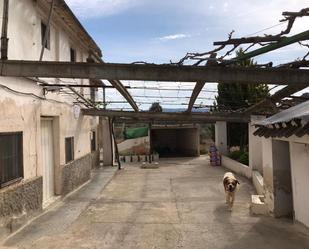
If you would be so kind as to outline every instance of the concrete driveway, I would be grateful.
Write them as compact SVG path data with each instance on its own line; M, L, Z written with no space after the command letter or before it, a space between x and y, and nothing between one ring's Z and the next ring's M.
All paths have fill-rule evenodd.
M308 230L299 225L294 225L288 220L254 216L249 215L249 205L250 197L254 192L250 182L239 176L241 182L233 211L229 212L225 202L225 198L222 183L222 179L225 169L221 167L210 167L206 157L195 158L161 160L159 169L142 169L135 165L128 166L123 170L118 172L102 191L96 191L102 181L98 180L93 185L95 193L88 187L88 191L82 190L67 200L66 207L71 205L71 209L56 215L58 209L52 210L54 215L48 214L44 215L31 224L25 229L11 238L5 243L5 247L20 248L78 248L149 249L185 248L216 249L309 249L309 234ZM74 204L84 201L79 215L70 216L69 210L74 211Z

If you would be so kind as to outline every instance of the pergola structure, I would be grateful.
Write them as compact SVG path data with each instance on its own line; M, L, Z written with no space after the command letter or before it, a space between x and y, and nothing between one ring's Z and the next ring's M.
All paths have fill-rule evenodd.
M87 109L83 110L84 115L106 116L112 118L150 121L159 120L174 121L211 122L219 120L247 122L250 115L265 106L273 106L282 99L309 86L309 70L303 68L309 65L306 59L308 52L302 59L274 67L269 63L251 68L235 66L237 63L291 44L296 43L309 47L301 42L309 39L309 34L308 30L292 36L287 36L290 32L296 19L305 16L309 16L309 7L296 12L283 12L284 19L280 21L287 22L286 29L275 35L256 36L252 37L232 38L232 31L229 35L228 40L215 42L214 45L218 47L211 51L200 53L189 53L177 63L159 65L144 63L123 64L105 63L98 54L90 53L87 63L57 62L47 62L41 61L44 50L43 45L39 61L8 61L6 55L7 43L5 21L3 25L0 68L0 76L27 77L36 80L47 90L52 87L67 88ZM287 85L268 98L263 100L241 112L233 113L229 112L203 113L195 114L191 113L195 103L207 82L223 82L227 84L231 83L254 84L264 83L264 84ZM188 105L186 111L182 113L164 114L141 112L134 98L130 93L127 87L122 84L121 80L132 80L149 82L147 81L184 82L191 82L195 83ZM134 111L132 112L106 110L104 95L103 100L103 106L92 102L77 91L75 87L103 88L105 94L105 89L114 88L121 94ZM39 77L46 78L72 78L76 79L80 78L96 80L94 84L83 86L71 84L50 84L40 80ZM52 0L50 5L48 27L54 11L67 19L66 15L74 15L63 0ZM238 47L244 44L249 44L243 55L229 59L224 59ZM227 46L233 46L222 57L216 55ZM8 12L4 9L4 20L8 20ZM101 80L106 80L110 82L111 86L104 85ZM194 65L183 65L188 62L194 61ZM261 46L254 50L249 50L255 46ZM90 46L96 46L93 41ZM155 96L146 96L151 99ZM80 28L86 32L80 24Z
M273 67L272 63L250 67L237 66L237 63L274 50L296 43L308 48L309 45L301 43L309 39L309 30L291 36L287 36L290 32L297 17L309 16L309 7L297 12L283 12L284 19L280 21L287 22L287 28L278 34L239 38L232 38L233 32L229 34L228 40L213 43L218 47L213 50L202 53L189 53L177 63L156 65L143 62L129 64L105 63L99 54L90 53L87 62L48 62L42 61L44 50L43 45L39 61L17 61L7 60L7 53L8 41L7 36L8 0L4 4L3 22L1 42L0 76L25 77L32 79L48 90L54 87L64 88L70 91L85 108L82 111L84 115L108 117L112 120L128 121L128 120L148 122L160 121L173 122L188 122L188 123L225 121L232 122L249 122L251 114L256 112L261 108L268 105L276 107L276 102L280 102L284 98L309 86L309 70L303 68L309 67L309 61L305 59L309 56L309 52L300 60ZM203 113L192 113L192 109L199 95L207 82L215 82L229 84L235 83L248 84L266 84L285 85L285 87L268 98L261 101L243 111L230 112L222 111ZM127 87L122 84L123 80L167 82L190 82L195 84L185 113L159 113L140 111L134 98L129 92ZM101 88L115 88L131 106L134 111L124 111L106 110L105 97L103 97L103 105L99 105L88 99L75 88L78 87ZM45 35L46 38L54 11L66 18L67 14L75 17L63 0L52 0L49 11L49 18ZM90 79L92 84L85 86L66 83L62 84L49 84L39 78L78 79ZM225 58L242 44L249 44L243 55L229 59ZM223 55L218 57L219 52L232 44L232 48ZM107 86L100 80L108 80L112 86ZM94 47L95 43L91 42L88 48ZM81 25L76 30L83 30L87 34ZM260 47L251 51L254 46Z

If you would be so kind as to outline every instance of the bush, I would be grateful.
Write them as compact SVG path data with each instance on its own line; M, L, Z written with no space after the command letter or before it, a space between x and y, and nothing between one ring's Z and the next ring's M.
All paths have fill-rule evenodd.
M249 164L249 156L248 152L240 151L233 151L228 154L228 157L239 162L248 166Z
M239 162L248 166L249 164L249 157L248 152L244 152L239 158L238 160Z
M230 156L230 158L238 161L238 159L242 156L243 152L241 151L232 151L234 152L230 152L228 155L229 158Z

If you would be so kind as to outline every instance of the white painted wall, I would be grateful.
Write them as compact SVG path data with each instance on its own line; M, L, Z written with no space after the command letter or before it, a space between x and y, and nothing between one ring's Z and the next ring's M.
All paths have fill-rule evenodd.
M226 122L218 121L215 125L215 144L218 150L221 154L226 155L227 153L227 124Z
M263 138L262 139L262 147L263 177L264 185L265 201L266 205L267 203L269 213L273 213L274 209L274 197L273 176L273 164L272 143L272 139L268 138L269 139Z
M230 158L226 156L222 155L222 162L221 162L224 167L231 170L232 171L238 174L247 177L249 180L252 176L252 172L250 168L248 166L241 163Z
M308 210L309 204L309 148L309 139L307 143L300 143L290 142L291 163L292 175L293 200L295 215L295 219L309 227L309 214Z
M265 118L264 116L251 116L251 121L248 125L249 139L249 167L253 170L258 171L262 176L263 174L263 169L262 150L262 138L257 136L252 135L258 129L253 125L258 121Z
M0 113L2 118L0 120L0 132L12 132L23 131L24 178L27 179L42 175L42 160L40 150L40 124L41 116L48 116L52 117L56 120L54 130L56 154L55 165L56 170L59 174L59 169L65 162L65 137L75 136L75 160L90 153L90 130L97 130L98 118L83 117L75 118L73 114L73 103L74 99L57 93L49 93L44 97L42 88L37 85L35 81L24 78L0 77ZM9 24L8 28L9 48L8 55L9 59L26 60L38 60L41 49L41 20L47 21L48 10L40 3L48 2L40 0L36 1L30 0L10 0L9 11ZM77 50L77 61L86 61L88 54L88 49L72 31L58 16L54 15L51 28L50 50L45 49L44 60L50 60L69 61L70 57L70 46ZM79 81L72 79L65 79L66 82L88 84L88 80ZM62 82L57 79L48 79L49 82ZM2 14L3 1L0 1L0 10ZM0 28L2 25L2 20L0 17ZM85 90L84 93L89 93L89 90ZM21 93L29 93L28 96ZM29 94L34 94L38 97L36 97Z

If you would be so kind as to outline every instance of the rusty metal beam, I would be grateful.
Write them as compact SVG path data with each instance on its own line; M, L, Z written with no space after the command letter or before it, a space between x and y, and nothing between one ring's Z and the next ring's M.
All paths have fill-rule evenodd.
M86 109L82 110L83 115L94 116L102 116L119 119L119 118L139 120L148 121L179 121L202 122L214 122L218 121L241 122L248 122L248 118L240 114L235 113L231 114L223 114L217 113L219 114L205 113L165 113L143 112L138 112L140 113L125 111L114 111L106 110Z
M75 78L98 79L131 80L156 81L169 81L192 82L213 82L236 83L254 84L266 82L269 84L290 85L309 85L309 70L303 69L261 68L228 67L212 66L185 66L163 65L155 65L125 64L107 63L103 64L78 62L77 63L69 62L49 62L27 61L9 61L0 61L0 76L25 77L62 78Z

